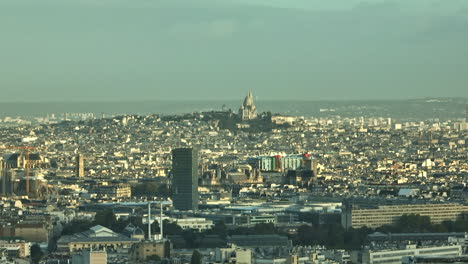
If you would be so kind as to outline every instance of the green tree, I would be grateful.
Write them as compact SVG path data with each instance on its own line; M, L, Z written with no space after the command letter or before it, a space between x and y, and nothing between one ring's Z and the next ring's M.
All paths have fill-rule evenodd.
M43 258L44 254L41 249L39 245L37 244L33 244L35 245L32 245L30 250L31 262L34 263L39 263L42 258Z
M202 262L202 255L196 250L194 250L192 255L190 264L201 264Z
M430 232L433 228L429 217L427 216L422 216L414 214L403 214L398 220L395 226L397 230L397 232Z
M468 219L459 219L454 222L454 228L456 232L468 232Z
M325 245L331 248L343 248L344 246L344 239L345 231L343 227L341 225L337 224L334 224L330 225L326 225L327 229L327 235L325 238Z
M199 234L194 232L193 230L184 230L182 234L182 236L184 239L186 243L189 248L197 248L199 244Z
M315 230L312 226L307 225L303 225L298 228L297 236L298 244L303 245L314 245L318 244L318 238L317 234Z
M224 222L225 221L219 221L211 229L206 232L208 234L212 234L217 235L221 238L225 239L227 237L228 231L227 227Z
M89 229L89 228L93 226L93 224L91 221L83 220L73 220L68 224L64 226L62 231L62 235L69 235L85 231Z
M256 224L254 227L254 233L258 235L273 234L277 233L276 232L276 229L273 223L259 223L261 224Z
M175 223L170 222L166 220L164 220L164 234L167 235L180 235L183 233L183 229L178 225Z
M93 225L100 225L109 228L115 227L117 223L116 217L112 210L110 209L106 209L108 210L98 211L96 214L93 223Z
M161 197L171 197L172 195L172 191L170 187L166 183L162 183L151 182L147 183L143 183L136 185L132 187L132 195L135 196L143 196L152 197L156 196Z
M161 261L161 258L157 255L150 255L152 256L148 256L146 260L149 261Z

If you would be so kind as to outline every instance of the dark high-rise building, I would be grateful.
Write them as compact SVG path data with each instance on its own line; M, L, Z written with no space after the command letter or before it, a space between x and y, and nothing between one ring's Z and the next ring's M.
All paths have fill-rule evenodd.
M5 196L9 195L13 193L13 183L14 175L11 174L6 167L6 165L4 161L3 161L0 156L0 194L1 196Z
M79 154L76 157L76 177L83 177L85 176L84 169L84 159L83 155Z
M173 177L172 181L173 193L173 204L176 209L181 210L194 210L198 209L198 152L192 148L178 148L172 150L172 165Z

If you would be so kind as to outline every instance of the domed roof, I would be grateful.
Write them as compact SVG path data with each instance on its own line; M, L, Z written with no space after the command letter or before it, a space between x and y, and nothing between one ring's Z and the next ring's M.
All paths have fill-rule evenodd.
M253 96L251 92L249 92L244 101L243 106L253 106L254 104L253 100Z
M143 230L141 228L137 227L134 231L133 234L136 235L144 235L145 234Z

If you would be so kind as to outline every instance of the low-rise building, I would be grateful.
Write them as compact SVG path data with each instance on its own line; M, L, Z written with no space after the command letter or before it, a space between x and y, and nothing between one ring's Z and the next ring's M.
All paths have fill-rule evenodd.
M439 204L420 204L392 205L378 206L374 208L364 209L355 209L350 206L343 211L341 222L344 228L358 228L366 226L370 228L376 228L385 225L392 225L396 223L400 217L406 214L413 214L430 217L432 223L440 223L444 221L454 221L461 217L464 213L468 212L468 206L454 203L441 203Z
M172 250L172 244L167 240L160 240L156 241L145 241L138 243L134 244L131 248L129 253L130 257L130 260L135 262L140 261L147 261L148 257L157 256L161 258L169 258Z
M108 252L104 251L84 250L83 251L75 253L72 256L72 263L75 264L107 264L107 253Z
M119 184L115 185L110 185L106 186L106 185L100 186L94 190L100 196L112 197L119 198L126 198L131 197L131 189L130 185L126 184Z
M30 256L30 248L31 244L28 242L17 240L9 240L11 241L5 240L0 240L0 249L2 248L7 250L9 252L9 256L12 256L21 258L25 258Z
M200 231L211 229L214 226L213 221L205 219L206 218L183 218L181 219L176 219L173 221L177 223L177 225L178 225L184 229L192 229Z
M351 261L354 263L370 264L377 263L400 264L404 257L413 256L461 256L462 252L462 249L460 245L456 245L438 246L418 248L416 245L409 245L404 249L376 249L378 250L366 249L356 252L352 252L351 257Z
M58 240L57 244L57 248L59 251L66 252L66 251L71 252L87 249L126 248L130 248L134 244L139 242L139 239L131 238L121 234L116 233L109 229L102 226L98 225L93 227L86 231L72 235L63 236Z

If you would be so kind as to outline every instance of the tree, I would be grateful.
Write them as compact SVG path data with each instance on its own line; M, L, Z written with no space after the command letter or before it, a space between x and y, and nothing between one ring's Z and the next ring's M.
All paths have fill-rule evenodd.
M148 256L146 260L149 261L161 261L161 258L157 255L150 255L152 256Z
M325 245L331 248L343 248L344 246L344 241L345 231L343 227L339 224L329 224L331 225L326 225L327 229L327 234L325 238Z
M212 227L213 228L206 233L211 234L217 235L221 238L225 239L227 237L228 231L227 227L224 222L225 221L219 221Z
M303 225L298 228L298 243L301 245L313 245L318 244L318 238L314 228L311 226L307 225Z
M175 223L170 222L166 220L165 219L163 223L164 225L164 234L167 235L179 235L183 233L183 229L178 225Z
M139 184L133 187L132 188L132 192L133 196L143 196L152 197L156 196L161 197L171 197L172 195L172 191L170 187L166 183L162 183L150 182L149 183L145 183Z
M254 233L258 235L274 234L276 233L276 229L273 223L259 223L254 226Z
M89 221L85 220L74 220L67 224L63 227L62 234L63 235L69 235L85 231L89 229L89 228L93 226L93 223Z
M197 248L199 244L199 234L194 232L194 231L189 229L183 231L182 236L184 239L186 243L189 248Z
M201 264L202 262L202 255L196 250L194 250L192 255L190 264Z
M44 254L41 249L39 245L37 244L33 244L35 245L32 245L30 250L31 260L32 263L39 263L42 258Z
M428 232L432 230L432 225L428 216L422 216L414 214L403 214L398 220L395 226L398 232Z
M108 228L112 228L114 225L114 229L117 222L116 217L112 210L110 209L106 209L108 210L98 211L96 214L93 223L93 225L100 225Z

